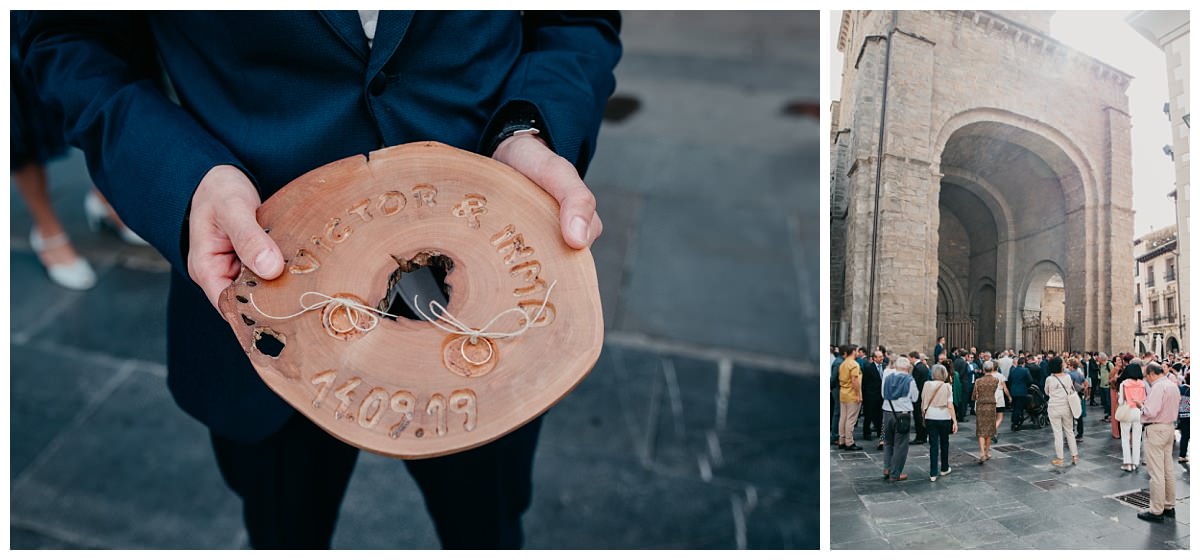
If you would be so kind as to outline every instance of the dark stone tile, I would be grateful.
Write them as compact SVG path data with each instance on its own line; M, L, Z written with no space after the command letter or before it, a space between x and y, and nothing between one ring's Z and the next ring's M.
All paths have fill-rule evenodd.
M739 366L734 366L731 374L726 421L722 429L719 425L721 413L717 411L718 428L706 436L710 458L716 441L722 458L713 471L715 476L786 488L797 495L820 494L820 457L813 451L818 434L802 428L818 422L819 408L809 405L813 394L818 392L819 379ZM719 399L719 380L716 386L696 394L692 407L701 408Z
M816 381L776 372L734 368L730 373L725 413L718 412L719 375L716 363L608 346L591 374L546 416L539 445L534 508L530 512L552 536L534 537L533 520L526 526L532 548L731 548L738 545L734 509L740 507L747 548L816 548L819 544L819 476L808 476L820 471L810 437L795 427L814 421L790 403L811 391ZM612 531L589 531L592 519L581 513L566 517L579 516L580 531L561 534L562 509L583 508ZM643 522L656 502L662 525L633 530L626 540L612 538ZM661 505L695 501L700 503L662 515ZM643 492L631 504L615 503L634 491ZM578 471L585 463L595 472L582 478ZM622 489L612 496L605 494L615 485ZM720 524L713 526L708 517L720 518ZM788 413L762 414L763 409Z
M57 538L35 530L16 527L10 527L10 546L12 550L80 550L94 548L85 545Z
M626 297L622 329L704 345L742 350L795 359L816 359L816 341L796 336L794 326L818 319L804 314L804 309L819 309L814 304L801 302L802 298L818 298L817 292L798 294L796 273L787 244L788 228L785 213L773 208L750 203L719 205L692 197L669 197L651 194L645 201L637 235L636 261Z
M836 550L883 550L893 548L885 538L875 538L861 541L842 543L831 543L831 549Z
M65 345L106 354L120 358L130 358L165 364L166 348L166 299L169 279L166 273L141 271L123 267L113 267L100 278L95 288L83 294L71 309L34 336L41 342Z
M926 503L921 506L939 525L946 526L962 523L990 519L987 515L980 511L976 505L962 500L946 500L935 502Z
M334 535L333 549L438 549L440 545L432 521L427 513L423 497L401 460L361 452L340 511L337 530ZM535 493L539 487L535 478Z
M93 401L98 391L113 379L117 371L111 367L87 362L69 355L56 355L23 346L10 347L10 386L12 393L10 403L10 478L16 480L54 438L70 425L78 415L84 412Z
M800 64L789 61L767 61L762 64L746 64L744 60L716 60L706 57L682 56L675 54L640 52L622 58L620 72L624 74L639 75L659 74L666 78L712 82L716 84L734 83L756 90L766 90L773 89L794 92L813 70ZM811 91L808 95L819 96L819 92Z
M598 185L591 185L597 201L597 210L604 224L604 231L590 248L595 263L606 329L612 329L618 325L622 306L621 294L628 275L627 265L641 205L641 195L637 193Z
M52 284L40 262L32 252L14 251L10 253L10 322L10 330L14 335L25 334L45 321L47 313L81 298L83 294L62 288Z
M651 548L735 548L736 540L732 503L728 490L701 482L673 477L655 476L649 472L613 461L592 461L573 464L571 469L553 468L563 464L540 452L535 471L537 486L530 511L523 520L529 548L608 549ZM671 504L670 515L664 515L663 504Z
M1016 500L1013 500L1004 502L978 505L980 511L990 519L997 519L1019 515L1026 516L1033 516L1037 515L1034 509Z
M863 513L867 513L867 507L857 498L853 500L847 500L831 501L826 508L831 516L836 514Z
M142 372L134 372L76 433L64 434L62 444L39 468L21 477L12 487L11 510L13 518L63 534L75 534L109 548L228 548L236 546L242 533L240 503L224 485L213 458L207 431L175 407L162 378Z
M894 502L885 504L867 505L878 530L889 537L906 532L915 531L937 527L937 523L926 511L907 502Z
M1018 514L994 519L1015 534L1024 535L1048 532L1053 532L1065 526L1067 521L1058 516L1048 516L1033 512L1032 514L1023 512Z
M972 548L989 544L1018 540L1017 536L996 521L976 520L968 523L962 522L944 526L935 531L923 531L903 534L892 538L893 546L900 548L939 549L948 548Z
M539 441L539 449L553 449L580 460L588 460L599 457L626 457L630 462L648 461L649 454L645 448L655 442L650 425L651 401L657 393L665 393L661 362L663 358L656 354L610 346L604 347L595 367L573 391L546 414ZM670 407L660 402L658 406L666 406L669 415Z
M836 548L839 543L848 543L862 541L881 537L880 533L874 527L870 517L859 513L850 512L836 514L830 513L830 544Z

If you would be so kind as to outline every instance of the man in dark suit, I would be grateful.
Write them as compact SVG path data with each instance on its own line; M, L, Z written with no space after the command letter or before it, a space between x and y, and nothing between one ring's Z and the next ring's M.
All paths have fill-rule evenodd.
M92 178L129 226L165 256L173 268L168 306L168 385L180 407L209 427L217 463L227 483L242 499L251 545L257 548L327 548L358 450L332 438L295 411L260 380L214 305L243 264L265 279L279 276L285 263L279 249L255 220L259 202L304 172L342 158L408 142L432 140L493 157L528 176L560 202L560 225L565 242L576 249L588 246L602 231L592 195L581 179L593 154L603 108L615 85L612 71L621 53L618 14L538 12L338 12L43 12L19 14L24 67L36 80L47 104L64 115L67 140L84 150ZM423 493L443 546L450 548L520 547L522 540L520 517L530 502L532 465L540 418L493 443L447 457L405 462ZM164 69L178 101L174 103L159 85Z
M930 369L926 364L926 360L921 356L919 352L913 351L909 353L909 357L913 365L912 370L912 376L917 385L918 391L918 396L917 405L914 410L913 417L915 434L914 439L909 443L914 444L923 444L927 442L927 431L923 420L923 416L920 404L924 384L930 380Z
M1029 386L1035 383L1033 378L1028 368L1026 359L1022 357L1017 359L1017 365L1011 369L1008 379L1010 393L1013 399L1011 417L1011 431L1020 431L1024 418L1024 412L1029 400Z
M871 359L863 369L861 382L862 394L862 414L863 418L862 431L862 439L866 441L871 439L873 433L882 437L883 431L882 407L883 403L882 386L882 379L884 368L884 360L883 351L875 350L872 355ZM884 442L881 438L877 447L882 450Z
M935 364L940 358L942 353L945 352L945 336L938 336L935 348L932 355L930 359L934 360Z
M970 377L970 373L967 358L968 354L966 349L960 347L955 354L953 361L953 368L957 377L959 378L963 393L956 403L956 414L958 418L966 419L968 410L968 402L971 396L967 391L967 387Z
M1100 385L1100 363L1098 362L1094 353L1090 352L1085 354L1085 360L1084 364L1086 376L1089 379L1091 388L1098 388ZM1089 405L1093 406L1097 405L1095 401L1097 393L1102 392L1098 390L1092 390L1089 395Z

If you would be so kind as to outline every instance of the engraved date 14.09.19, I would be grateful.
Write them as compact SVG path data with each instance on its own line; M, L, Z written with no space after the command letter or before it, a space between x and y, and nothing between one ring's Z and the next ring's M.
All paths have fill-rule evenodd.
M353 422L364 429L373 430L385 429L388 437L397 439L408 430L418 416L425 416L434 423L433 430L438 437L447 434L452 424L458 424L457 419L461 417L461 428L467 432L473 431L477 424L477 402L475 393L468 389L453 390L447 397L437 392L427 398L422 407L417 395L409 391L366 386L360 377L352 376L339 382L337 370L325 370L312 376L310 380L312 385L318 386L318 391L312 403L314 410L337 403L333 412L335 419ZM409 432L418 439L426 435L424 428L418 427ZM449 416L453 413L454 422Z

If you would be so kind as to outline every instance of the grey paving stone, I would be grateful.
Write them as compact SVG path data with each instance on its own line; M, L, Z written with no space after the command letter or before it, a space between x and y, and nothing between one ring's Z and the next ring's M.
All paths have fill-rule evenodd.
M10 348L11 384L13 397L10 402L10 476L13 481L45 450L48 444L91 406L97 393L118 374L113 367L91 363L81 359L18 346Z
M1001 430L1001 445L1017 445L1017 452L995 452L995 457L983 465L954 462L953 472L934 483L891 485L879 481L872 469L879 466L883 454L868 448L861 453L863 458L853 461L838 460L839 451L829 450L831 463L839 464L841 473L861 471L870 477L850 480L864 506L865 513L848 501L839 502L846 512L867 516L892 549L948 548L955 549L1112 549L1123 550L1176 548L1190 542L1190 525L1183 514L1172 527L1146 523L1136 518L1138 510L1105 497L1124 488L1144 487L1148 484L1144 473L1128 475L1119 471L1119 443L1099 432L1094 441L1086 440L1081 450L1080 466L1057 469L1048 466L1048 432L1024 431L1013 434ZM967 461L976 448L971 428L964 428L951 438L952 461ZM912 447L909 454L910 465L917 461L923 471L926 449ZM1190 485L1190 473L1176 468L1176 486ZM1190 515L1187 493L1179 491L1179 510ZM942 541L932 533L964 535L952 541ZM1058 485L1047 491L1032 483L1050 480ZM922 507L927 517L913 516L911 507ZM906 496L903 501L893 501L901 488ZM831 524L831 536L836 539L840 528ZM877 545L878 541L859 539Z
M10 267L10 330L13 335L25 333L48 321L47 314L78 301L82 294L59 287L51 283L37 257L30 251L11 252L9 261Z
M909 494L903 491L892 491L862 496L862 501L870 507L879 504L883 504L893 502L904 502L908 500Z
M110 548L234 548L241 534L240 504L222 482L211 451L207 431L176 408L161 377L135 371L76 432L63 434L60 446L35 470L28 471L13 483L11 500L13 520L77 535Z
M621 296L623 285L629 272L626 267L641 206L641 195L635 192L593 184L592 188L597 200L597 210L604 224L604 230L600 238L593 243L591 250L595 263L606 329L611 329L618 324L622 306Z
M556 461L539 452L534 502L524 521L528 548L734 548L736 544L733 504L727 490L695 480L672 477L654 477L615 461L595 461L577 464L569 471L549 469ZM671 515L662 515L663 507L670 502ZM670 496L688 496L687 500L670 500Z
M644 218L637 235L636 259L622 329L684 340L695 344L742 350L798 359L814 356L817 341L797 339L792 328L801 318L801 298L815 298L818 294L796 294L795 270L778 264L790 262L791 256L780 242L788 236L785 215L769 208L748 205L719 208L694 200L649 196L644 203ZM643 274L639 270L655 270L654 274ZM721 323L722 329L710 328Z
M872 539L843 543L831 543L831 549L836 550L883 550L893 548L887 540L882 538L874 538Z
M71 550L92 549L90 547L64 539L60 539L35 530L16 527L11 527L10 532L10 546L12 550Z
M847 512L847 513L830 514L830 528L836 527L838 531L831 531L830 542L835 548L838 544L855 542L877 538L881 536L873 524L870 517L859 513Z
M431 519L426 511L422 495L401 461L368 453L360 453L348 490L343 502L333 542L334 549L438 549L440 545Z
M982 512L977 505L963 500L946 500L922 504L923 508L941 525L946 526L961 523L989 519L989 516Z
M166 353L166 301L169 279L166 273L150 272L122 267L111 267L99 280L96 287L82 295L68 311L34 335L39 341L103 353L118 358L129 358L164 364Z

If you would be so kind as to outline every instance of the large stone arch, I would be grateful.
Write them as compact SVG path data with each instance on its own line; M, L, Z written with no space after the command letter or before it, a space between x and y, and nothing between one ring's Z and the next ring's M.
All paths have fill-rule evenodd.
M959 282L956 276L950 273L946 268L944 264L941 263L938 278L938 289L944 296L946 303L946 314L951 317L960 318L966 316L969 309L967 296L965 287Z
M1021 283L1022 287L1020 291L1019 300L1020 309L1024 310L1041 309L1043 292L1046 283L1056 275L1062 278L1069 294L1071 290L1067 277L1060 266L1054 261L1044 260L1037 263L1025 274Z
M1052 144L1067 157L1066 161L1055 158L1047 163L1061 175L1069 173L1072 167L1081 173L1082 182L1069 192L1068 204L1081 207L1093 205L1102 194L1096 178L1101 174L1093 167L1084 151L1056 127L1032 118L1007 110L998 108L978 107L959 112L946 120L940 128L932 149L934 156L932 167L935 172L946 173L941 164L941 156L949 140L954 133L972 124L987 123L998 123L1029 134L1017 135L1015 140L1037 154L1038 137Z
M969 170L947 165L942 165L942 182L951 182L977 197L991 211L993 219L997 227L997 255L996 278L992 283L996 293L997 317L1002 326L996 341L1010 347L1019 335L1019 310L1015 302L1015 289L1011 272L1016 265L1016 256L1013 250L1013 241L1017 236L1015 212L1003 195L1001 189L985 178ZM1008 317L1016 317L1016 321L1008 321Z
M991 351L998 351L1004 346L996 339L997 307L997 292L994 280L989 277L985 277L980 279L972 290L970 307L972 316L976 324L976 344L981 350L986 348Z
M1107 262L1098 262L1098 245L1083 240L1099 239L1099 217L1096 203L1101 197L1096 171L1082 150L1066 134L1049 124L1007 110L995 108L975 108L954 114L939 128L934 147L933 169L937 170L943 184L949 182L974 194L989 210L997 228L996 275L998 280L995 284L999 329L996 342L1006 346L1015 344L1020 335L1021 315L1027 294L1015 288L1022 284L1002 271L1020 270L1031 260L1052 260L1062 269L1064 282L1069 278L1078 285L1069 290L1068 314L1084 320L1074 331L1072 345L1079 345L1095 337L1099 318L1099 299L1107 280L1098 270L1109 270ZM1015 167L1028 168L1030 184L1020 185L1051 201L1060 196L1061 210L1030 227L1015 216L1033 203L1010 191L1021 181ZM1035 243L1034 236L1040 236L1049 241ZM1079 289L1086 285L1094 285L1101 289ZM995 178L995 174L1008 174L1006 178Z

